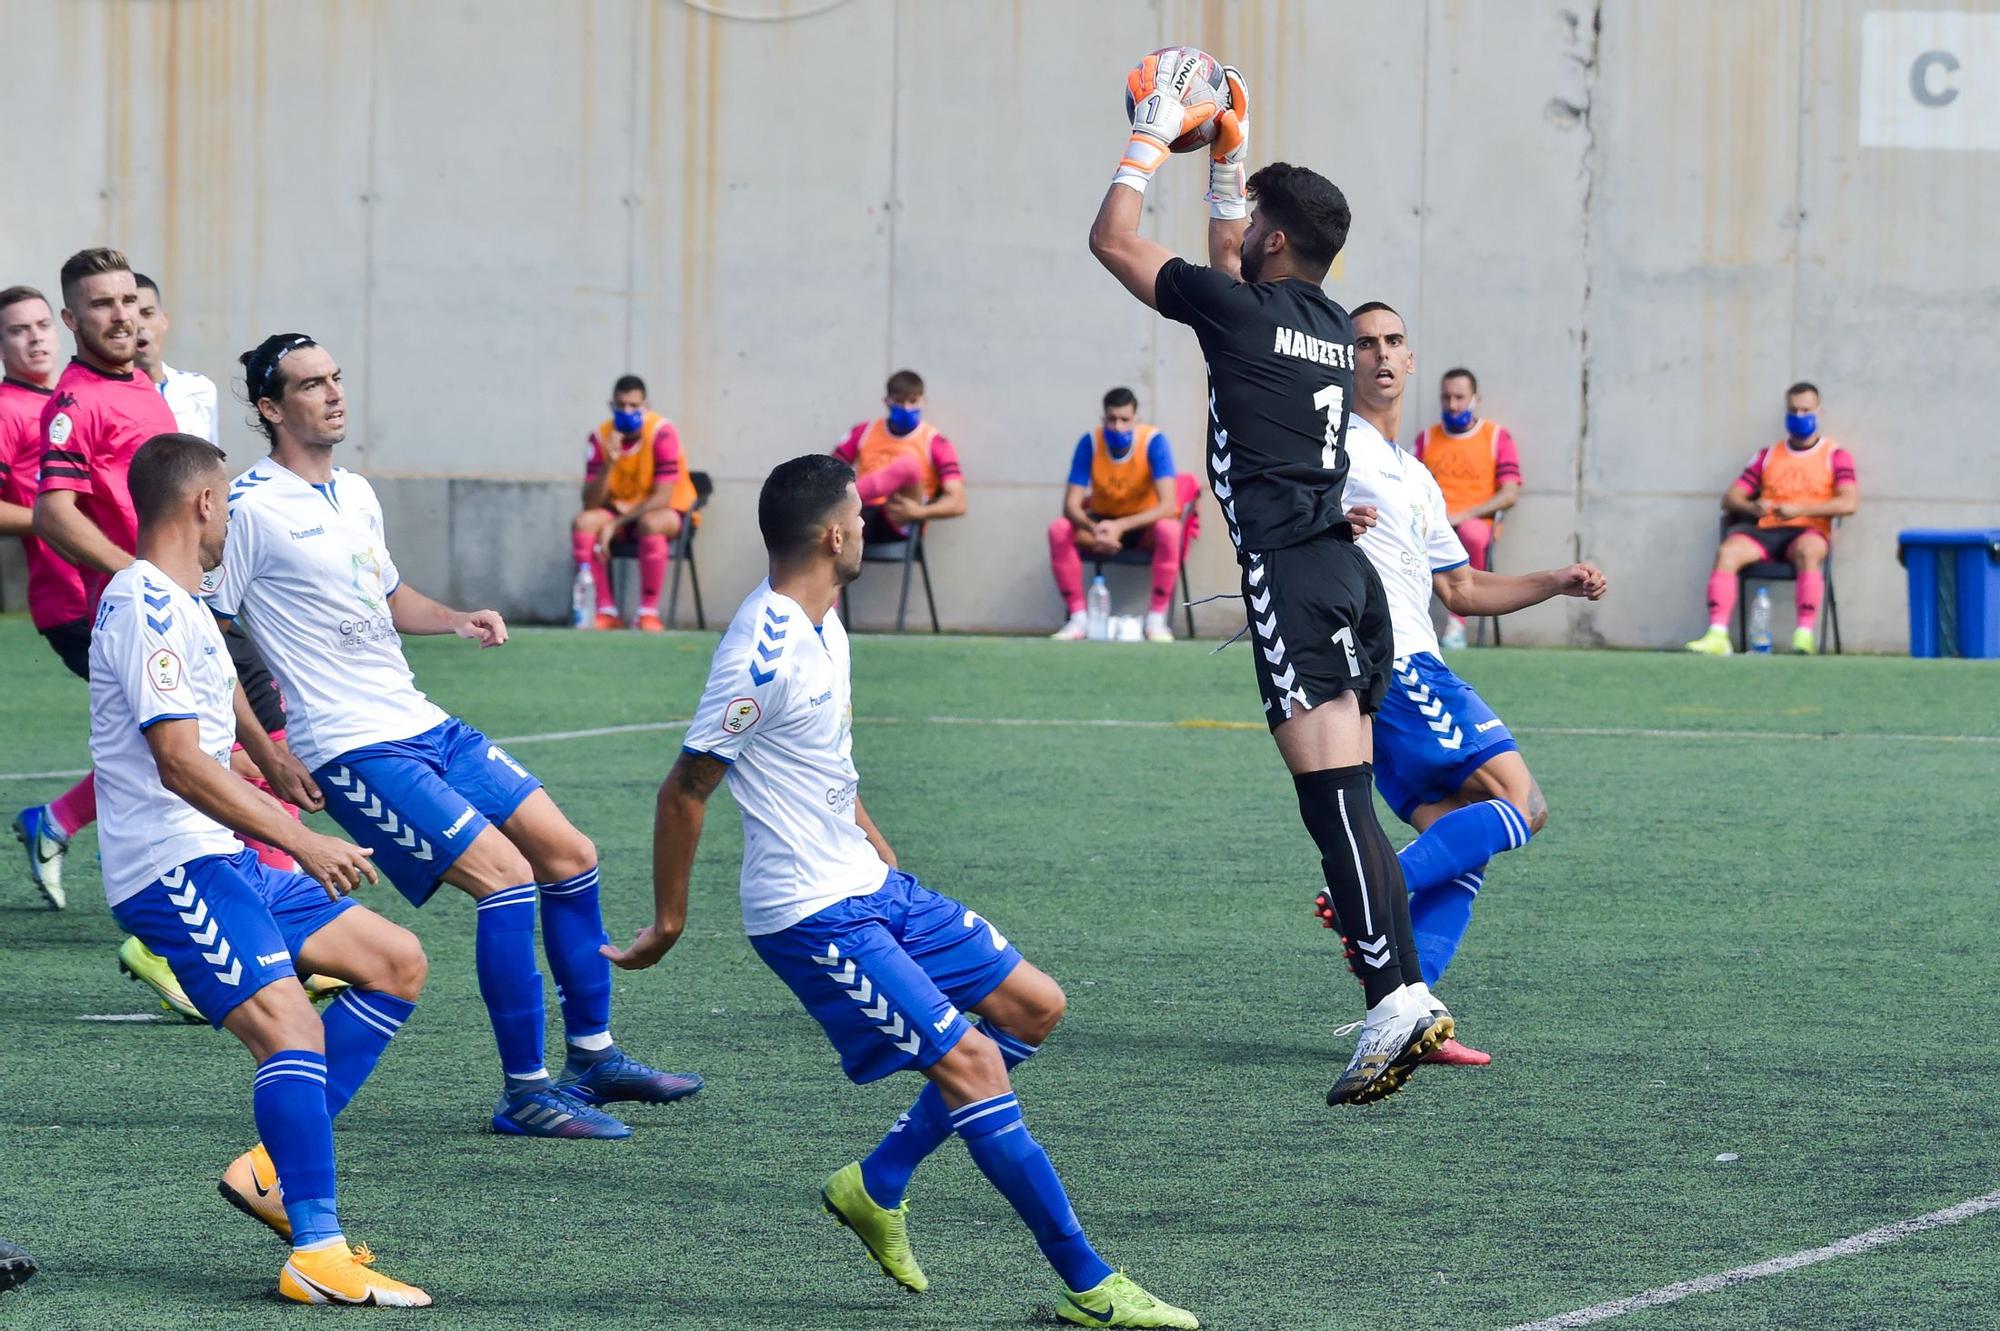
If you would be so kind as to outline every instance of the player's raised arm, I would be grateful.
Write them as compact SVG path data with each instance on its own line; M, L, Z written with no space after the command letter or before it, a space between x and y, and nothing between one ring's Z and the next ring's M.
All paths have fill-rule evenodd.
M641 928L628 948L621 950L606 943L600 950L621 969L644 969L656 964L677 941L685 928L690 878L708 801L728 770L725 762L710 755L684 750L657 791L653 852L655 921Z
M1248 91L1240 72L1231 65L1223 69L1230 96L1230 108L1218 116L1216 137L1210 150L1210 186L1207 196L1211 212L1207 233L1209 265L1233 279L1241 279L1241 249L1247 226L1247 159L1249 127Z
M1156 309L1155 288L1159 270L1175 256L1170 249L1139 234L1144 193L1155 171L1171 156L1170 144L1186 131L1189 111L1171 90L1172 74L1162 81L1162 58L1170 63L1182 53L1173 50L1151 54L1127 76L1127 88L1132 108L1131 133L1090 233L1090 251L1137 299Z

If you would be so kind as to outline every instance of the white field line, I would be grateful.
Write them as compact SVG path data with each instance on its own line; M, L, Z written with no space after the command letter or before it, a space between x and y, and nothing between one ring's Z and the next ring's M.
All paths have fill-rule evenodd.
M1506 1331L1559 1331L1605 1321L1834 1259L1852 1256L1901 1241L1915 1234L1960 1223L2000 1207L2000 1189L1947 1208L1886 1225L1829 1244L1717 1274L1696 1278L1541 1320L1509 1327Z
M2000 745L2000 735L1893 732L1831 732L1524 725L1509 727L1515 734L1569 737L1687 740L1826 741L1844 740L1913 743ZM1053 718L930 716L918 719L858 717L858 725L895 725L924 724L1015 728L1266 731L1263 721L1199 719ZM496 737L495 743L517 745L681 730L691 723L686 718ZM86 774L87 769L62 769L26 772L0 772L0 781L73 780Z

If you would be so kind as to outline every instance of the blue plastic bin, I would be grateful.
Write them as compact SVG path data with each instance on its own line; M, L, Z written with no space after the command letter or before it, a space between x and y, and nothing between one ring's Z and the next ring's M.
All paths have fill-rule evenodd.
M1922 658L1947 657L2000 658L2000 528L1958 530L1914 529L1898 533L1898 557L1907 570L1909 603L1911 656Z

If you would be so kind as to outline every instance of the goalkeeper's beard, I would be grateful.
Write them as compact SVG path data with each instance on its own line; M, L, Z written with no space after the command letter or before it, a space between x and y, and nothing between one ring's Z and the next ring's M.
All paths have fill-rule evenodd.
M1260 246L1247 247L1240 253L1240 270L1243 280L1250 283L1259 281L1265 258L1265 250Z

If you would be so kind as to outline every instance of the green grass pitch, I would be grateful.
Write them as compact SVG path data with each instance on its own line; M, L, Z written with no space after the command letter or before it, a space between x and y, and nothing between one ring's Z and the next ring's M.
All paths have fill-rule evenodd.
M1427 1069L1384 1105L1333 1113L1322 1095L1351 1044L1330 1029L1359 1015L1359 992L1309 912L1318 866L1259 718L1245 650L912 638L856 640L856 749L868 804L909 869L980 909L1069 991L1069 1018L1017 1082L1029 1116L1106 1258L1217 1328L1500 1328L1818 1245L2000 1188L2000 989L1994 828L2000 759L2000 671L1989 663L1486 651L1454 659L1518 733L1554 811L1546 834L1492 870L1465 947L1440 988L1490 1069ZM362 899L423 935L433 975L419 1012L340 1125L343 1212L350 1233L437 1297L427 1327L1023 1327L1048 1323L1057 1288L1024 1229L951 1143L913 1186L913 1236L934 1284L916 1297L884 1280L816 1206L821 1176L867 1150L919 1086L913 1077L851 1087L817 1029L741 938L734 895L740 839L733 803L719 794L698 866L690 932L657 971L617 977L617 1032L637 1055L709 1078L697 1101L633 1114L628 1144L509 1141L485 1131L497 1066L472 972L470 903L448 890L420 914L383 886ZM198 1027L80 1021L149 1007L117 971L89 833L70 857L68 912L43 911L7 841L0 898L0 1233L30 1246L45 1270L0 1303L5 1328L292 1327L326 1319L271 1295L284 1250L215 1195L215 1174L251 1140L248 1061L236 1043ZM696 700L714 636L571 635L549 630L484 654L453 640L409 644L419 681L445 706L499 738L685 718ZM2000 1327L2000 1213L1899 1244L1617 1320L1628 1329ZM609 926L621 940L647 916L651 795L679 740L658 729L511 744L603 851ZM82 767L86 695L15 615L0 621L0 772ZM68 783L0 778L0 816Z

